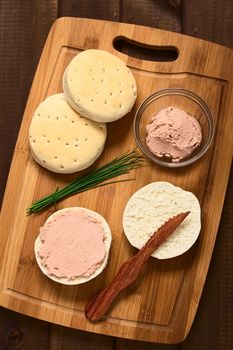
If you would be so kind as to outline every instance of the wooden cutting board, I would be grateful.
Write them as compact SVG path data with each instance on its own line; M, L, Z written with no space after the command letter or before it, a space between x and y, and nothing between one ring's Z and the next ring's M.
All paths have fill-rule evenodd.
M233 54L231 50L208 42L177 34L140 26L85 19L61 18L54 23L48 38L33 83L25 111L13 158L1 212L0 279L0 305L27 315L51 322L83 330L121 337L163 343L175 343L183 341L187 335L192 324L199 302L213 251L225 195L232 157L233 97ZM192 91L204 99L213 114L216 130L214 141L206 156L192 166L177 170L158 167L151 163L143 168L135 170L130 177L135 176L135 181L106 186L68 198L57 205L38 215L26 216L26 209L31 202L55 190L57 186L65 185L78 175L67 175L55 174L44 169L36 164L29 153L28 140L28 129L35 108L47 96L62 91L62 75L67 65L73 57L81 51L90 48L103 49L113 53L126 62L135 76L138 86L138 97L132 112L122 119L108 125L108 140L103 154L95 164L96 167L123 153L136 147L132 126L135 111L143 100L152 92L171 87L181 87ZM179 257L161 262L151 257L137 282L121 294L112 307L104 322L92 323L85 318L83 310L88 300L109 284L123 262L136 252L125 238L122 227L122 214L127 201L136 190L149 183L158 180L168 181L194 193L199 199L202 209L202 230L198 241L191 250ZM103 273L93 280L81 286L62 286L50 280L42 274L35 262L33 246L40 227L49 215L56 210L70 206L82 206L97 211L107 219L112 230L113 240L109 263ZM130 44L139 45L137 55L141 55L142 47L154 50L149 56L157 61L144 60L127 55L116 50L114 46L125 47L130 51ZM127 40L128 44L122 44L122 40Z

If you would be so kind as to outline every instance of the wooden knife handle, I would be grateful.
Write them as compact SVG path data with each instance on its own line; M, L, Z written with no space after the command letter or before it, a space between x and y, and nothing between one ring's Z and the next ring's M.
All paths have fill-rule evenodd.
M180 224L186 217L190 212L182 213L170 219L158 229L136 255L131 258L122 265L119 271L112 281L111 284L98 295L90 300L86 306L85 311L86 316L89 320L96 321L102 318L109 308L113 301L122 290L126 288L134 282L138 276L143 266L148 259L151 255L168 237Z

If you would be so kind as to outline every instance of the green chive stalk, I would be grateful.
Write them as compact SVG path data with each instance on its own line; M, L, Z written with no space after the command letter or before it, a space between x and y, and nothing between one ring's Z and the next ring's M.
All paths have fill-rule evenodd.
M42 198L31 204L31 205L27 210L27 214L30 215L34 213L38 213L43 210L69 196L89 190L98 187L115 183L127 181L131 181L133 179L127 179L104 182L121 175L128 174L132 170L142 166L144 162L144 158L137 153L138 152L134 150L114 159L108 163L97 169L76 179L61 189L57 188L53 193Z

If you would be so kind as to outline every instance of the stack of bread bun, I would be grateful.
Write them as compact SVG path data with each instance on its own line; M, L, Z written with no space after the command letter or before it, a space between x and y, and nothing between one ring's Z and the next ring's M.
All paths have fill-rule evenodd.
M106 51L94 49L90 49L80 53L73 58L67 67L63 76L63 93L56 94L48 97L37 107L32 119L29 131L29 142L32 156L40 165L54 172L61 173L73 173L84 169L93 164L103 151L107 135L107 130L106 123L115 121L126 115L132 108L135 102L137 95L137 88L135 78L124 62L114 55Z

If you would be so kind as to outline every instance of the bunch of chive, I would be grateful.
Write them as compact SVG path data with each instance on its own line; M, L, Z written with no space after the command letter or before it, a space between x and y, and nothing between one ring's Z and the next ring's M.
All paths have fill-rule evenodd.
M48 207L58 202L63 199L75 194L83 192L87 190L106 185L119 182L132 180L131 179L119 180L108 182L101 184L103 182L124 174L128 174L130 171L143 165L144 160L142 156L140 155L135 150L114 159L108 163L101 167L87 174L76 179L61 189L57 189L54 193L42 198L31 204L31 205L27 210L28 215L39 212Z

